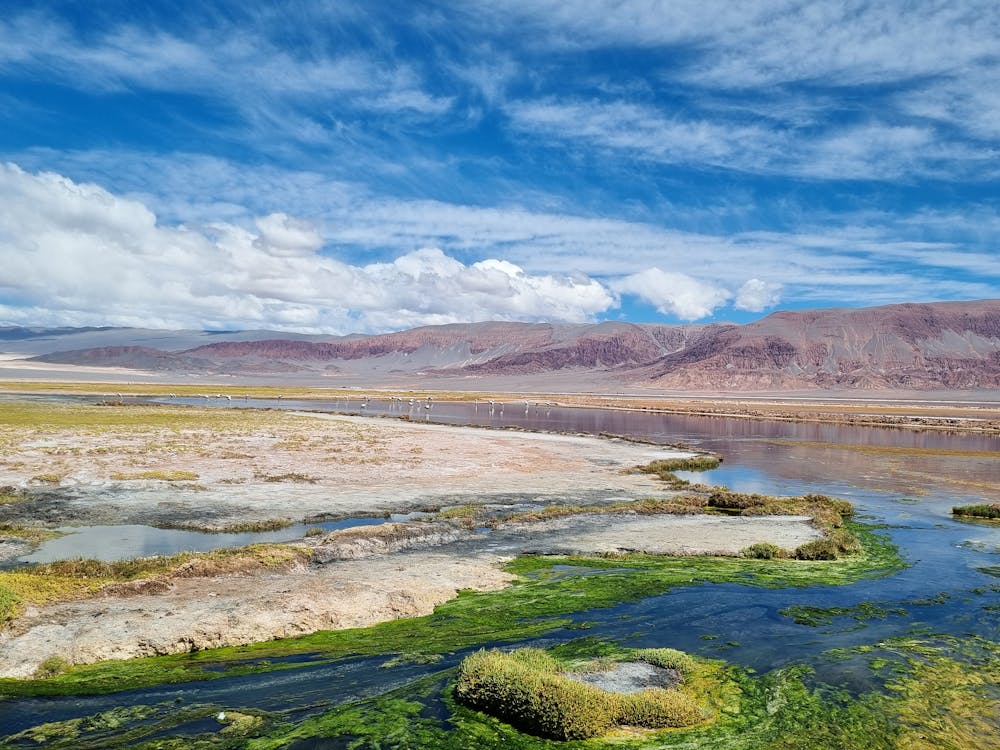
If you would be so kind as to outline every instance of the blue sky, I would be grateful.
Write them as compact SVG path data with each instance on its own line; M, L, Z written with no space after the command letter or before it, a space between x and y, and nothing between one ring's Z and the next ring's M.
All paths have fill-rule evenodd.
M616 0L457 2L152 3L103 1L26 3L0 19L0 324L258 328L344 333L476 320L701 322L756 319L773 310L997 297L1000 284L1000 7L994 1L770 2Z

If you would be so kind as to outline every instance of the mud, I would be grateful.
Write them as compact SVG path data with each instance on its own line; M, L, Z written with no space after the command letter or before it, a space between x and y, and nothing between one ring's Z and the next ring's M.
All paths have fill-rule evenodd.
M660 667L642 662L628 662L619 664L608 670L591 672L566 673L565 676L570 679L597 687L608 692L623 694L629 694L655 687L667 689L673 688L681 683L681 675L677 670Z

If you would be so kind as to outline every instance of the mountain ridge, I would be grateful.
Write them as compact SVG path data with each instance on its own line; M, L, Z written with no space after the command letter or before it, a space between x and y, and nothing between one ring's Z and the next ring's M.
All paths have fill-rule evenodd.
M911 303L864 308L835 308L776 312L749 324L718 323L674 325L609 321L590 324L487 322L424 327L385 334L337 336L233 332L198 336L188 331L172 340L170 332L147 332L131 341L125 329L90 328L87 336L111 339L117 329L121 343L34 353L33 362L131 368L161 372L258 375L288 373L328 375L419 376L423 378L549 376L556 380L570 373L586 373L607 382L670 390L895 389L1000 389L1000 299L963 302ZM1 349L31 341L10 328ZM50 336L53 347L73 340L74 335L59 328L59 336Z

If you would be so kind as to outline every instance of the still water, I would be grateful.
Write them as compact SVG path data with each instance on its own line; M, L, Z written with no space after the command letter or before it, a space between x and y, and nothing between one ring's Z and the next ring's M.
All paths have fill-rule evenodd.
M180 552L206 552L218 549L233 548L262 543L280 543L300 539L307 533L318 528L325 532L391 522L405 522L424 514L413 513L409 514L394 514L384 517L360 517L293 525L275 531L226 533L204 532L181 529L170 529L130 524L107 526L64 527L57 530L65 535L45 542L30 554L17 558L15 564L43 563L80 557L105 561L126 560L157 555L168 555Z
M851 662L824 658L829 649L867 644L921 630L952 635L1000 638L996 607L1000 602L1000 526L952 521L951 505L1000 500L1000 441L996 437L928 431L782 423L535 406L520 402L474 404L383 402L334 401L250 400L246 406L407 417L435 422L589 433L611 433L671 443L680 441L723 454L723 467L690 478L740 491L780 494L824 493L851 499L863 519L881 525L910 566L891 576L840 586L768 590L733 584L691 586L618 607L576 613L575 620L589 623L588 636L616 639L630 646L668 646L728 660L761 672L799 662L816 668L816 679L854 692L873 688L871 671ZM433 666L406 665L376 670L385 658L313 663L307 654L296 668L264 675L237 677L96 696L14 700L0 704L0 736L40 723L84 716L124 705L209 705L224 709L247 707L286 712L293 718L361 697L378 694L459 662L460 652ZM798 624L779 611L792 605L851 607L863 602L877 602L892 612L883 618L858 622L845 615L817 628ZM580 636L580 630L566 629L530 643L545 646ZM195 734L213 727L192 726L173 731ZM173 399L172 403L206 404L204 399Z

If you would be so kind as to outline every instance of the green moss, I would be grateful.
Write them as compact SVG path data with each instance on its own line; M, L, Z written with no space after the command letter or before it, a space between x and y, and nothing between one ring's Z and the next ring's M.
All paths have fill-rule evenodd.
M813 627L823 626L831 624L834 619L840 617L850 617L858 622L862 622L874 619L884 619L891 615L907 616L907 611L902 607L887 607L871 602L862 602L851 607L820 607L805 605L793 605L780 610L779 614L790 618L798 624Z
M435 675L380 697L362 701L298 722L275 727L273 732L248 744L253 750L276 750L309 738L348 748L418 748L430 750L465 750L469 748L503 748L513 750L611 750L615 749L756 750L930 750L936 748L967 750L990 747L998 727L989 685L997 683L995 644L992 656L982 643L979 656L963 654L961 660L944 655L952 646L926 648L926 644L898 643L893 661L905 668L891 677L893 690L856 696L822 687L806 687L811 672L805 667L793 667L760 676L736 668L717 665L706 668L700 695L717 719L710 723L665 731L612 733L607 739L555 740L529 735L508 723L459 704L453 699L446 676ZM426 712L427 705L443 704L447 721ZM611 644L593 644L606 656L622 653ZM686 680L685 686L700 679L697 675Z
M641 661L664 668L676 670L684 674L691 673L695 667L695 661L691 656L679 650L668 648L648 648L635 651L632 656Z
M675 689L650 688L637 693L625 695L612 693L568 677L565 666L550 653L539 649L525 648L509 653L493 650L477 652L465 658L459 669L455 687L455 697L464 704L497 717L529 733L562 740L585 739L606 734L614 726L631 726L651 729L688 726L704 721L705 715L690 695ZM621 660L643 660L663 666L660 662L683 663L689 672L694 669L694 660L686 654L668 649L650 649L640 653L626 652L619 654L619 660L603 659L600 668L612 668Z
M216 719L225 726L219 731L221 735L228 737L243 737L256 733L265 725L266 721L264 717L260 715L234 711L226 711L219 714Z

